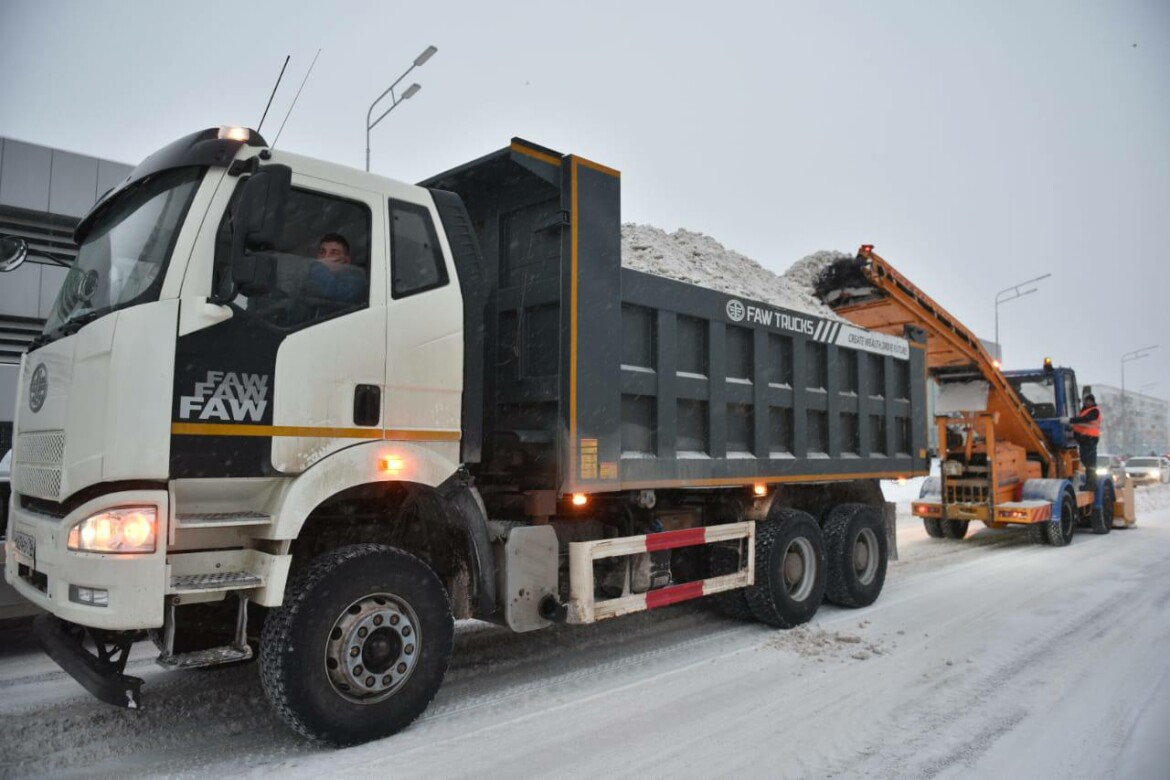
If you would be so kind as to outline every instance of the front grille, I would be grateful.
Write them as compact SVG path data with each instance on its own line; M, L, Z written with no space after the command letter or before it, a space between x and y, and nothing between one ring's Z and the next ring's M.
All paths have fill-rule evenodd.
M63 431L46 431L42 432L17 434L13 458L12 479L13 489L20 494L55 500L59 499L61 484L61 473L65 444L65 435Z

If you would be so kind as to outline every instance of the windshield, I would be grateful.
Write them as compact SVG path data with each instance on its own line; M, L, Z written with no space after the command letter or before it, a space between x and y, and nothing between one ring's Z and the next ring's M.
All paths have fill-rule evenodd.
M1056 408L1055 385L1051 380L1037 379L1013 378L1011 382L1026 402L1036 418L1056 417Z
M165 268L180 228L203 173L203 168L188 167L162 172L142 180L118 196L98 218L81 245L76 259L63 283L44 329L46 335L69 323L147 299L150 293L157 294Z
M1136 467L1156 467L1160 466L1160 461L1155 458L1133 458L1127 461L1127 466Z

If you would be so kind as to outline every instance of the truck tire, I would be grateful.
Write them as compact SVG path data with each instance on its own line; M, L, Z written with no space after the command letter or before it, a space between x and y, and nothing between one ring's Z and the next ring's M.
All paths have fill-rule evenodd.
M842 504L831 510L823 526L827 563L826 599L837 605L856 608L868 606L877 600L883 587L888 561L888 543L882 518L867 504Z
M942 521L942 533L947 538L958 540L962 539L966 536L969 526L969 521L953 520Z
M1056 547L1063 547L1070 543L1076 529L1078 517L1078 510L1074 497L1066 490L1061 497L1061 515L1059 520L1054 519L1044 524L1048 543Z
M1091 518L1091 528L1094 534L1108 534L1112 530L1114 513L1115 493L1111 480L1107 480L1103 485L1102 496L1102 507L1093 507Z
M450 661L454 631L450 604L441 580L425 562L403 551L378 544L358 544L335 549L313 560L289 587L284 603L266 622L261 640L260 661L263 687L277 714L300 735L335 746L352 745L388 736L406 727L425 710L439 688Z
M1027 525L1027 532L1029 541L1035 544L1040 544L1045 545L1049 544L1047 533L1048 522L1038 522Z
M711 600L719 611L725 615L732 618L745 621L754 621L754 616L745 598L745 592L742 588L737 590L720 592L711 596ZM715 545L710 548L709 557L709 568L711 576L718 576L735 573L739 568L739 555L737 551L728 547Z
M944 534L941 520L937 518L924 518L923 521L924 527L929 537L934 538L943 538Z
M824 596L827 577L825 545L821 529L813 518L805 512L784 508L767 520L757 524L755 572L756 584L744 590L747 602L756 620L777 628L789 628L805 623L814 616Z

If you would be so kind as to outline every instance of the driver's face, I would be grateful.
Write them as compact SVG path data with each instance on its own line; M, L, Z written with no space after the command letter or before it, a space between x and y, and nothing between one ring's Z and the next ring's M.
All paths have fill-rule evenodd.
M348 255L343 245L339 243L330 241L325 241L320 244L317 252L317 259L324 260L331 262L347 264L351 263L351 259Z

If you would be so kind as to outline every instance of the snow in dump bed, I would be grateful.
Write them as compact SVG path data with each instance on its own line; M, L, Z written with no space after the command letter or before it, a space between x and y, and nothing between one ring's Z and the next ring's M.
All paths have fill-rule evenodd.
M834 260L849 256L840 252L820 251L801 259L782 275L777 275L750 258L727 248L709 236L682 228L671 234L658 227L628 223L622 226L622 263L624 267L700 286L825 318L840 319L814 295L813 288L820 271Z

